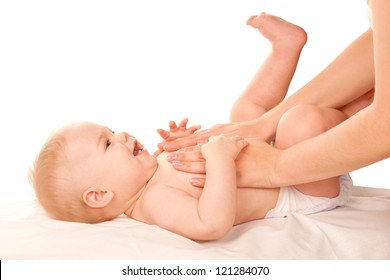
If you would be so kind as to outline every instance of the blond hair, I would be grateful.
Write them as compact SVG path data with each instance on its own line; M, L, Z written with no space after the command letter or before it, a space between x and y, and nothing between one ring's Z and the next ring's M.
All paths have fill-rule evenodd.
M65 151L66 143L66 139L61 131L55 131L49 137L34 161L33 167L29 171L29 179L34 188L38 200L50 217L55 219L69 221L91 223L95 223L110 219L111 217L105 217L103 210L90 208L84 202L82 198L81 188L74 182L71 174L67 168L67 159Z

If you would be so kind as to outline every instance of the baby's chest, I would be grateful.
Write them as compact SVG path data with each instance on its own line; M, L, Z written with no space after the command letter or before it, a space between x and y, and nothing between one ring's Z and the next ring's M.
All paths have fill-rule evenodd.
M186 192L190 195L194 197L199 198L203 189L195 187L190 183L190 179L196 177L204 177L204 175L189 173L179 171L173 168L172 164L165 160L165 158L161 158L163 159L159 159L159 166L154 178L159 184L171 187Z
M163 160L159 156L159 164L157 169L151 180L148 183L144 192L136 204L131 214L132 218L148 224L156 224L157 222L160 211L156 211L156 206L164 208L170 208L177 204L177 199L183 197L183 194L190 196L196 199L200 198L203 189L195 187L190 184L190 179L198 174L194 174L177 171L169 162Z

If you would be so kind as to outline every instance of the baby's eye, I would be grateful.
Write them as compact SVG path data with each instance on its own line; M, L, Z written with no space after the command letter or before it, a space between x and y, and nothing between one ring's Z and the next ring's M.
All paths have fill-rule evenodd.
M107 138L106 145L106 149L111 145L111 141L108 139Z

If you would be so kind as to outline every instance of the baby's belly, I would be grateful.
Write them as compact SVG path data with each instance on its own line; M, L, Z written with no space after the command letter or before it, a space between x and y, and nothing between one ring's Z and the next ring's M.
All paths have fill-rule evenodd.
M250 221L264 218L268 211L275 207L279 193L279 188L272 189L250 188L237 188L237 206L235 224L239 224ZM178 171L166 160L164 155L159 157L159 173L160 171L159 179L160 183L180 189L197 199L200 198L204 188L194 187L190 182L190 178L199 177L205 178L205 176L201 174L195 174Z
M239 188L237 195L237 210L235 222L235 225L247 222L254 220L263 219L267 213L275 207L278 199L279 193L279 188L270 189L254 188Z

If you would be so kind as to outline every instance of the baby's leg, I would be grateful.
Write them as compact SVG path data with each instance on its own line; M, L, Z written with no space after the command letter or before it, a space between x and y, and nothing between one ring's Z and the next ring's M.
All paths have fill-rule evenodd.
M346 113L330 108L323 108L311 105L298 105L285 113L280 120L277 129L275 144L276 148L285 149L297 143L316 136L323 133L347 119ZM336 197L339 193L340 186L338 177L332 178L316 182L298 185L294 186L296 189L305 194L313 196L330 197ZM313 164L317 164L314 161ZM292 165L291 168L295 168Z
M234 122L253 119L258 117L281 102L284 98L286 94L292 78L295 72L299 57L302 49L306 42L307 38L306 32L302 28L275 16L263 13L258 16L251 17L247 22L248 25L258 29L263 36L271 42L272 46L272 51L257 72L247 87L239 97L233 106L231 113L231 121Z

